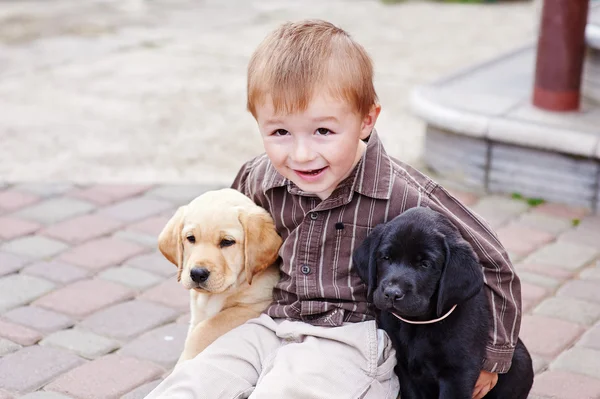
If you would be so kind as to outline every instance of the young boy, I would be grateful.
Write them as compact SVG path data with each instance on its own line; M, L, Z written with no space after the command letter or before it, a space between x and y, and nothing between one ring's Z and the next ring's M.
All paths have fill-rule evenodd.
M387 335L376 327L372 305L367 302L365 286L352 267L351 253L375 226L391 219L411 207L426 206L450 216L479 257L493 314L486 355L473 397L482 398L497 382L497 374L508 371L520 326L520 284L504 249L488 227L442 187L409 166L388 156L373 127L381 110L373 85L373 68L368 55L346 32L323 20L283 24L263 41L253 55L248 68L248 108L257 121L266 153L243 165L233 185L271 213L284 242L280 252L281 279L274 292L274 301L263 315L224 335L194 359L181 364L149 397L225 399L238 398L396 398L399 386L393 371L395 356Z

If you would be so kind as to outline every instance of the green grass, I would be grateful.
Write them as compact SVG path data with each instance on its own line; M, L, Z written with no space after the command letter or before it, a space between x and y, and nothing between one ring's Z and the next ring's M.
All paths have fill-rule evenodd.
M540 198L532 198L524 197L522 194L518 193L512 193L511 197L516 200L524 201L529 205L533 207L538 206L546 202L544 199Z

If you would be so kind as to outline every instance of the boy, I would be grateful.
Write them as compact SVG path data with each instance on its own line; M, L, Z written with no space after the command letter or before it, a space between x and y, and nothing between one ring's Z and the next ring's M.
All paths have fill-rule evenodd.
M373 68L368 55L346 32L323 20L283 24L264 40L252 56L248 70L248 108L257 121L266 153L243 165L233 185L271 213L284 242L280 252L281 279L274 292L274 301L264 314L224 335L194 359L181 364L149 397L246 398L396 398L399 383L393 372L395 356L387 335L376 327L372 305L367 302L365 286L352 268L351 253L376 225L387 221L411 207L426 206L450 216L479 256L493 313L486 358L472 397L481 398L495 385L497 374L508 371L520 326L520 284L505 251L488 227L441 187L419 172L387 155L374 129L380 110L373 84Z

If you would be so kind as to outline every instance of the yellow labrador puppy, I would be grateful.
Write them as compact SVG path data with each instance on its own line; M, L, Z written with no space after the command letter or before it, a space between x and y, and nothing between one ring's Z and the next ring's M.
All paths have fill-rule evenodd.
M275 229L274 223L268 212L241 193L231 188L206 192L185 206L180 207L161 232L158 241L159 249L166 258L178 267L178 280L190 293L191 320L183 351L177 364L194 357L220 336L250 319L257 317L272 302L272 291L279 278L279 271L275 264L282 241Z

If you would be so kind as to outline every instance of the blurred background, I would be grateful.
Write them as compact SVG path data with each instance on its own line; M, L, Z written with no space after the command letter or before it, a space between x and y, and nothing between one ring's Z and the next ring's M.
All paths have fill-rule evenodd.
M31 181L110 182L229 182L243 162L263 151L254 120L245 109L245 77L248 58L267 32L283 22L307 17L328 19L346 30L363 44L375 62L377 89L383 108L377 127L390 154L410 163L417 163L423 147L424 122L410 113L409 94L414 87L535 40L540 2L508 1L467 4L461 2L353 0L69 0L0 0L0 181L17 182Z

